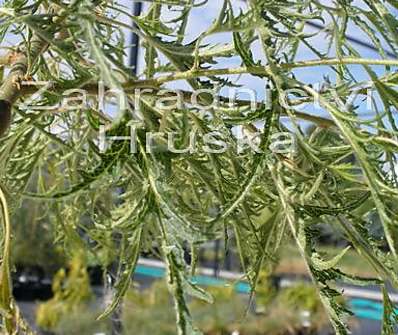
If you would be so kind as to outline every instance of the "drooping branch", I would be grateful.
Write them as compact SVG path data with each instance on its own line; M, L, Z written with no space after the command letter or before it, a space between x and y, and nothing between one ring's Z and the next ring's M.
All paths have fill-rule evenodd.
M237 75L248 74L270 76L270 66L257 66L249 67L243 66L245 67L229 68L194 70L190 70L182 72L176 72L168 75L160 76L158 78L140 81L141 85L152 86L158 86L168 82L181 80L185 80L202 77L206 77L226 75ZM369 59L348 57L340 59L336 58L304 61L295 63L285 63L279 64L279 68L287 70L297 68L302 68L318 66L329 66L345 64L346 65L373 65L398 66L398 60ZM139 86L137 81L134 81L125 85L126 90Z

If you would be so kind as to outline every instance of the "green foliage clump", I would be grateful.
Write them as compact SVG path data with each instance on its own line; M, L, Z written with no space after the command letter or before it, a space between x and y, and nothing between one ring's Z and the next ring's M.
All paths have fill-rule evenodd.
M233 285L226 287L214 287L209 289L209 293L214 297L214 303L210 305L202 301L194 300L190 305L192 312L194 318L198 324L199 328L207 335L215 335L230 334L234 331L240 329L243 324L250 322L247 316L248 301L243 297L238 295L235 291Z
M302 283L304 284L296 284L292 287L287 288L282 291L280 299L282 303L293 308L309 311L313 313L317 313L323 309L323 307L320 301L318 293L314 287L310 285Z
M259 275L255 297L256 297L256 312L261 313L265 311L269 305L271 301L275 298L276 292L276 288L273 286L271 277L272 273L267 269L262 269L259 274Z
M165 335L175 335L175 328L176 320L174 310L172 306L173 302L167 287L164 282L155 282L151 287L139 292L135 290L129 290L126 295L123 302L123 323L126 334L142 334Z
M99 321L96 318L100 311L98 309L92 308L90 309L87 304L83 304L78 306L72 311L62 316L55 328L54 333L58 335L72 335L70 334L89 335L97 334L99 333L110 334L112 328L109 320L105 320Z
M55 243L56 232L54 227L51 223L50 219L41 213L40 203L30 201L26 201L13 218L12 223L14 229L12 251L12 263L24 267L41 267L47 274L51 274L59 268L66 266L66 257L63 249L60 244Z
M72 313L76 313L81 307L81 305L88 302L92 296L89 277L86 268L86 264L84 260L84 254L81 252L76 252L69 264L68 271L62 269L57 272L53 280L52 288L54 296L49 301L39 304L36 314L36 322L39 327L46 330L55 330L58 326L61 320Z

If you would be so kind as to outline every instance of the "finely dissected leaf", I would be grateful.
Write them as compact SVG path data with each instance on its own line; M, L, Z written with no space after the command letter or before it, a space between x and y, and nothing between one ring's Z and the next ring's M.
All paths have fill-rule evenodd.
M385 286L384 285L382 289L383 293L383 302L384 300L383 309L383 321L381 334L384 335L392 335L396 333L396 328L398 324L398 315L396 309L394 305L391 301L387 290Z
M83 249L105 269L113 263L119 265L113 300L101 317L109 316L123 299L140 253L146 251L158 256L167 264L169 288L174 300L180 334L199 334L186 304L188 295L211 303L212 298L192 281L197 254L205 243L217 240L239 258L253 297L261 270L272 271L276 265L281 247L294 242L318 291L336 333L347 334L346 319L349 313L335 284L341 282L367 286L390 282L397 288L398 212L398 174L397 77L398 21L391 9L397 8L397 0L374 0L325 2L315 1L249 0L245 1L167 0L153 1L139 17L134 17L122 2L101 0L46 1L6 0L0 9L0 127L5 134L0 139L0 179L2 191L3 229L1 311L6 327L25 327L14 309L10 290L9 237L11 233L8 217L34 201L39 217L54 229L55 241L63 245L68 255L73 247ZM337 266L345 260L347 248L326 257L317 244L322 229L338 230L356 255L370 264L377 278L365 278L341 271ZM138 34L144 55L134 75L125 62L130 49L128 32ZM393 334L394 309L384 288L385 301L384 334ZM240 151L239 132L260 140L258 152L249 148ZM28 99L37 87L22 83L31 79L33 83L51 81L49 88L39 97ZM205 136L215 133L217 141L209 145ZM195 20L202 15L211 18L196 25ZM172 151L168 146L170 133L174 140ZM184 259L193 251L191 264ZM357 49L357 37L365 39ZM374 51L363 53L370 43Z
M317 217L321 216L322 215L332 215L336 216L342 213L349 212L350 212L356 209L360 206L368 199L370 195L369 192L365 192L365 193L352 203L342 207L334 207L336 208L318 206L308 205L302 205L304 206L299 205L298 208L303 211L310 216Z
M255 66L255 63L253 59L253 56L250 50L250 45L248 44L244 44L240 35L238 31L233 33L234 40L234 44L235 48L239 54L243 61L245 65L249 67L251 66Z
M110 315L120 303L129 287L131 280L131 274L134 273L139 254L141 239L142 229L138 228L136 232L127 240L128 246L125 246L125 250L121 257L121 261L122 263L119 270L117 281L114 287L115 292L115 296L110 304L106 309L97 319L102 319Z
M168 274L167 276L169 289L173 296L177 319L177 327L179 335L198 335L203 334L193 326L193 322L187 306L185 294L187 293L185 288L189 287L189 290L194 293L195 296L203 297L207 300L211 300L191 284L187 283L188 279L186 276L186 266L183 259L181 246L175 244L163 245L163 253L164 251L166 261Z
M325 261L320 258L319 255L315 254L312 255L312 263L315 268L320 271L328 270L332 268L336 267L339 262L344 256L346 252L351 248L349 247L348 247L344 249L337 255L332 259L328 261Z

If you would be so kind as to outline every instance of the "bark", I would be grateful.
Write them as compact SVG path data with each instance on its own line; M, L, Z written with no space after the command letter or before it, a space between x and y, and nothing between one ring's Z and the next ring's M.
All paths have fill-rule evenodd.
M20 83L27 74L28 68L28 55L32 64L35 63L47 46L47 43L37 37L32 38L30 49L20 54L20 55L15 61L11 68L10 72L4 81L0 88L0 138L7 131L10 125L12 117L12 107L21 95L22 89Z

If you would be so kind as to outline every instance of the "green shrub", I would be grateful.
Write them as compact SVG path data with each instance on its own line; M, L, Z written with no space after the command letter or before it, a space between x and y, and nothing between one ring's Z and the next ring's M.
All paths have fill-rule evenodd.
M99 333L110 334L111 327L110 320L104 320L100 321L96 320L96 319L100 312L99 310L90 308L90 306L86 304L82 304L69 313L65 314L59 321L57 325L54 330L57 335L93 335Z
M172 300L169 294L166 284L163 282L156 282L149 288L141 292L134 290L130 290L125 297L123 304L123 323L125 331L125 335L137 334L166 335L175 335L175 314Z
M67 273L64 268L58 271L53 280L52 289L54 294L53 298L39 305L36 314L36 321L38 326L46 330L52 330L56 329L59 323L66 317L70 317L70 314L82 309L82 304L88 302L92 296L89 278L86 267L84 256L81 252L76 252L75 255L69 264L69 270ZM80 323L80 319L76 324Z
M281 303L288 306L293 309L298 309L307 310L313 313L316 313L321 311L323 307L319 298L319 295L315 287L311 285L303 283L300 283L290 287L282 290L279 296Z

